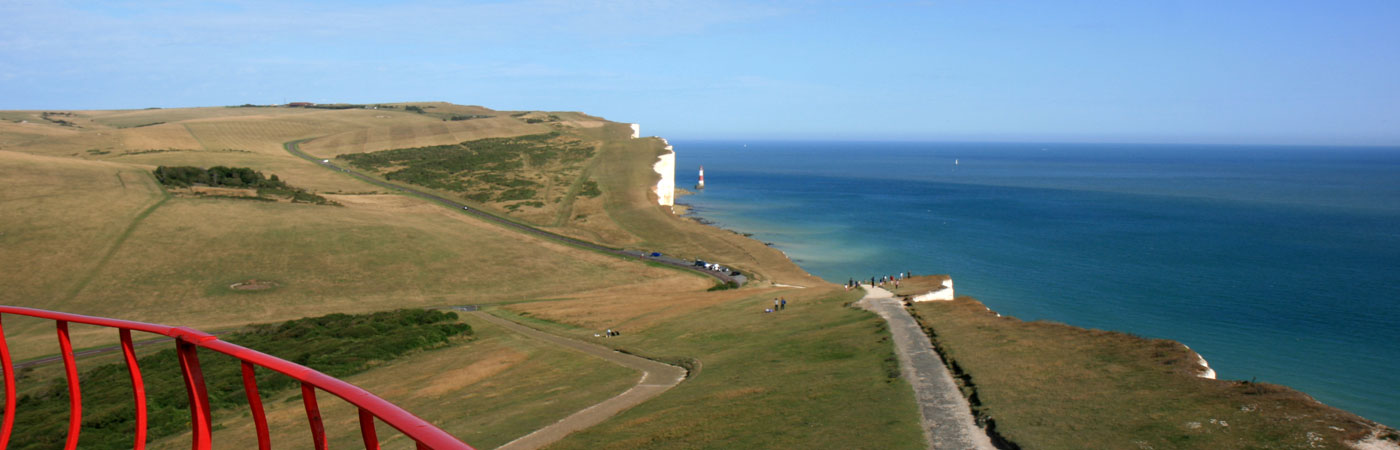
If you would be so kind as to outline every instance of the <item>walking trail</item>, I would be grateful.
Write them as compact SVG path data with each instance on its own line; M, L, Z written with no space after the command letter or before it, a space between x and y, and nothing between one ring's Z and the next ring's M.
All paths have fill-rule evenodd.
M621 353L606 347L542 332L483 312L478 311L472 313L477 317L515 332L587 354L602 358L610 362L640 371L644 373L637 385L621 394L577 412L557 422L501 446L497 450L531 450L540 448L555 442L573 432L593 426L619 413L648 400L679 384L686 376L685 369L632 355Z
M994 449L985 431L976 425L969 406L940 357L933 349L931 342L917 322L891 292L878 287L866 287L867 293L856 305L879 315L887 321L895 344L903 377L912 385L921 414L924 431L931 449Z

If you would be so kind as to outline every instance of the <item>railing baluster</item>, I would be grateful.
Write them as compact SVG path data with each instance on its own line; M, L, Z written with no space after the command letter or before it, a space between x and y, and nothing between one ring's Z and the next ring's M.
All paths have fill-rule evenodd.
M81 392L77 370L68 328L68 321L58 320L56 324L62 358L64 363L70 400L69 431L65 445L65 450L72 450L76 449L81 429L81 419L82 413Z
M8 448L8 443L12 433L17 400L16 393L15 377L10 352L4 336L3 326L0 326L0 362L3 366L4 374L5 402L3 422L0 426L0 448Z
M211 423L209 404L206 387L198 358L196 345L187 341L183 338L176 338L177 350L189 401L193 436L192 441L192 449L197 450L207 450L211 448Z
M312 433L314 448L317 450L327 450L327 443L324 427L318 405L316 400L315 387L309 383L302 381L301 386L303 400Z
M131 330L123 328L119 330L121 345L128 369L134 395L136 420L135 434L133 450L143 450L146 444L147 430L147 404L142 376L135 353Z
M143 377L137 360L131 333L137 331L174 338L185 387L189 401L193 450L206 450L212 447L212 423L211 404L198 356L200 348L237 358L242 364L244 383L259 434L259 448L268 449L270 444L266 419L255 376L257 367L273 371L299 380L316 450L325 450L328 444L323 421L316 397L316 390L324 390L357 406L366 449L380 449L374 422L383 422L412 439L418 449L472 449L468 445L397 406L358 387L303 366L258 351L219 340L216 336L193 329L4 305L0 305L0 314L13 314L55 320L68 385L70 401L69 431L65 448L74 449L78 442L82 421L81 387L69 330L69 322L119 329L120 344L132 384L136 410L136 426L134 448L143 450L149 436L149 414ZM4 418L0 425L0 450L6 449L12 436L17 406L16 379L12 355L5 339L4 329L0 325L0 369L4 370L5 394Z
M363 408L359 408L359 417L362 437L366 450L379 450L380 446L377 437L374 421L374 415L369 411Z
M255 365L246 361L241 361L242 375L245 391L253 418L260 450L267 450L271 448L268 426L255 375Z

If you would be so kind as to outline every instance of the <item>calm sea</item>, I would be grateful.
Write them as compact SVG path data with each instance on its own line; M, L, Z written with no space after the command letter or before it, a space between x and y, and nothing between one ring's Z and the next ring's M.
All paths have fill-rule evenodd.
M707 189L678 201L693 205L697 215L777 246L809 272L835 282L901 272L952 274L958 294L975 296L996 311L1029 320L1042 319L1180 341L1202 354L1222 378L1278 383L1297 388L1323 401L1394 427L1400 422L1400 245L1400 148L1354 148L1168 145L674 141L678 156L678 188L694 186L698 166L705 166Z

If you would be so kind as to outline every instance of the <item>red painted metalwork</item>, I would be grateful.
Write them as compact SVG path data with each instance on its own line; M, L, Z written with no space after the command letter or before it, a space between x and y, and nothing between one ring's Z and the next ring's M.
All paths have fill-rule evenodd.
M192 450L209 450L212 446L212 420L210 416L210 409L206 386L204 382L202 370L199 362L195 345L177 337L177 353L185 383L189 404L193 432L192 445Z
M0 425L0 448L7 448L12 433L17 395L15 377L10 353L4 337L3 326L0 326L0 363L4 366L5 404L3 421Z
M76 449L81 429L81 415L82 411L81 392L77 370L69 333L68 322L63 320L57 320L56 325L62 359L64 364L70 400L69 430L65 446L65 450L72 450Z
M241 364L245 391L253 418L260 450L268 450L271 448L269 431L263 406L258 390L254 365L244 360Z
M81 400L76 367L67 330L68 322L116 328L121 331L123 352L126 356L136 398L138 416L137 449L144 447L145 427L144 386L130 340L131 330L174 337L191 409L192 449L207 449L211 447L210 433L212 422L208 397L198 357L198 349L214 351L239 359L243 365L244 384L258 429L260 448L269 448L266 420L258 394L254 368L261 367L292 377L302 383L303 397L318 450L325 448L324 428L315 399L315 391L319 389L341 398L359 409L362 436L367 449L379 449L374 426L376 417L415 441L418 449L472 449L458 439L395 405L353 385L306 367L247 348L219 340L214 336L193 329L11 306L0 306L0 315L11 314L56 320L69 384L71 407L68 449L76 446L81 423ZM3 424L0 428L0 448L5 448L11 435L15 413L15 377L9 349L0 327L0 365L3 365L6 391Z
M314 448L317 450L327 450L327 444L324 427L319 409L317 404L314 387L303 381L301 388L303 401L307 415L309 424L312 434Z
M359 415L362 439L364 443L366 450L378 450L380 449L374 423L374 415L370 412L360 407Z
M121 345L131 381L134 395L136 425L133 449L140 450L145 449L147 429L147 408L144 384L139 367L130 330L126 329L119 329Z

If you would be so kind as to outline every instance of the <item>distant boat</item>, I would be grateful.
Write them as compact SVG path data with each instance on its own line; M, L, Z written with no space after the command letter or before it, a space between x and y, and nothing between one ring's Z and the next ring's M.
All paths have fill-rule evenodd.
M955 166L960 164L958 159L955 159Z

